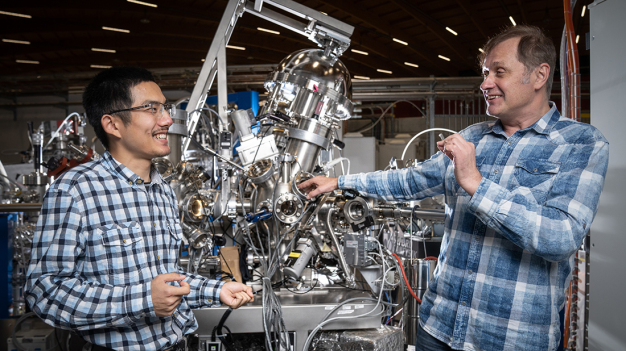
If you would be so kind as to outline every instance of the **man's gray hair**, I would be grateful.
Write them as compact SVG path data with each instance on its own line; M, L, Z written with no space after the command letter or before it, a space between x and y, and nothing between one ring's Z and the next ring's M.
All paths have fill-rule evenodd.
M478 58L481 71L486 57L495 46L509 39L516 38L520 38L517 53L517 58L525 67L525 72L526 76L523 83L527 84L531 72L536 68L543 63L547 63L550 67L550 73L546 84L547 94L549 99L552 88L554 76L556 60L556 51L552 40L544 34L542 30L536 26L522 25L509 27L494 37L490 38L484 46L481 53Z

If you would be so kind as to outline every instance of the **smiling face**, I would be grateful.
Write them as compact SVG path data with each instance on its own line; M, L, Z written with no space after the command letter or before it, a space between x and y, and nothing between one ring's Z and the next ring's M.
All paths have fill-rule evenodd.
M111 144L111 154L119 161L127 166L132 163L144 161L150 163L153 158L167 156L170 152L170 148L168 145L167 132L172 123L171 117L166 110L159 118L159 113L153 114L149 108L136 110L130 112L131 116L130 123L125 126L119 117L115 117L115 125L118 132L113 136L108 137ZM152 103L165 103L166 100L157 84L153 82L142 82L131 89L133 100L132 107L145 105Z
M504 120L513 121L517 119L524 119L536 113L536 107L534 102L537 98L536 85L532 83L536 80L536 71L527 72L523 63L517 59L517 51L519 38L511 38L497 45L488 53L483 64L483 72L484 80L480 87L485 97L487 105L487 114Z

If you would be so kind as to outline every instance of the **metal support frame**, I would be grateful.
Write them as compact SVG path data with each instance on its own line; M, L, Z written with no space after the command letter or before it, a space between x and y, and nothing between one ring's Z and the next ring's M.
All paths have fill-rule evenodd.
M187 106L186 110L189 114L188 124L189 136L193 135L197 126L200 116L200 110L203 106L216 74L218 78L218 112L221 120L220 131L228 131L226 68L226 55L225 50L238 19L245 11L305 36L325 49L326 54L338 57L348 48L354 27L290 0L255 0L253 5L252 1L240 0L230 0L225 10L208 52ZM306 22L299 21L263 7L263 4L274 6L280 10L288 12L306 20ZM191 140L187 137L183 139L182 155L188 148Z

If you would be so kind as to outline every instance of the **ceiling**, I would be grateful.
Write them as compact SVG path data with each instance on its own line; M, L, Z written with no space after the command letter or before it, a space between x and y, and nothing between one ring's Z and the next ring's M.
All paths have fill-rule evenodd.
M169 72L168 88L191 90L226 6L227 0L144 0L159 6L154 8L122 0L102 0L98 1L68 0L64 1L22 0L0 5L0 11L31 15L27 18L0 14L0 35L2 39L27 41L30 45L0 41L0 97L40 94L64 94L80 90L100 69L90 65L112 66L123 65L141 66L159 72ZM564 24L563 3L558 0L370 0L357 1L339 0L300 0L301 4L319 11L355 27L350 48L341 58L353 75L375 78L477 76L477 57L479 49L489 37L511 24L509 15L517 22L540 26L551 36L558 48ZM245 65L244 72L266 74L268 64L276 64L289 53L316 45L302 36L245 12L239 20L229 43L246 50L227 49L228 67ZM583 6L592 0L580 0L573 10L574 25L581 38L579 45L583 74L588 55L583 34L589 31L589 15L580 16ZM130 34L104 30L102 26L126 29ZM259 31L257 27L279 31L280 35ZM115 50L115 53L93 51L92 48ZM16 60L35 61L39 64L15 62ZM351 49L363 51L369 55L356 54ZM458 35L451 34L446 27L455 31ZM403 41L409 45L398 43L393 38ZM420 67L407 66L406 61ZM379 69L393 72L382 74ZM450 59L446 62L439 54Z

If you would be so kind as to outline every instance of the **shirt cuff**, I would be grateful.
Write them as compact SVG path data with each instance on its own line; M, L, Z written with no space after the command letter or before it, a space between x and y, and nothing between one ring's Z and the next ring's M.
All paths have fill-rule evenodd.
M201 294L202 302L209 306L217 306L221 305L220 298L221 287L226 283L222 281L212 280L208 280Z
M125 302L126 314L131 320L136 321L142 318L151 317L156 317L156 312L154 311L151 293L151 282L147 282L147 283L129 286L125 288Z
M352 175L342 175L338 177L338 188L342 190L350 189L351 190L357 190L356 187L358 183L359 178L361 174L356 174Z
M474 194L470 200L469 205L469 211L474 214L484 223L488 225L493 219L499 206L501 200L505 195L505 190L499 185L490 180L483 178Z

